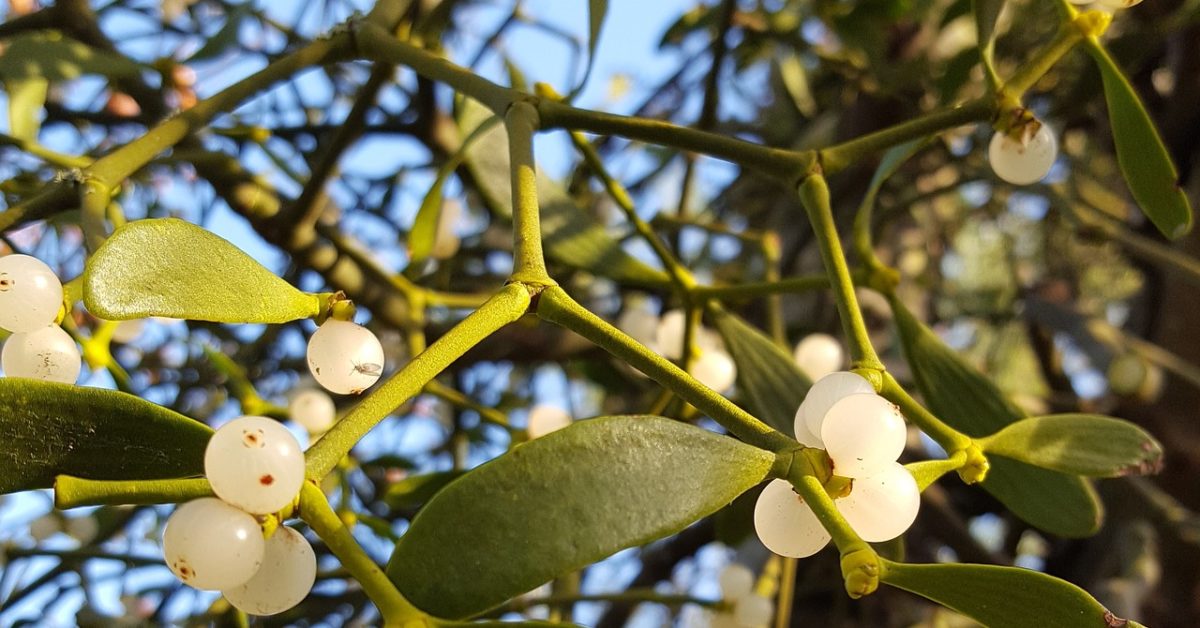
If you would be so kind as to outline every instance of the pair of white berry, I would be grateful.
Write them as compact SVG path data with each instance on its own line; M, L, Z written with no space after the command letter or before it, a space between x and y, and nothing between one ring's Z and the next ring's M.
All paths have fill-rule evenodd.
M81 370L81 354L74 340L55 321L63 305L63 288L59 279L47 265L36 258L26 255L14 254L0 257L0 327L13 333L5 342L0 358L0 364L7 376L71 384L77 380Z
M382 375L385 359L382 344L373 332L356 323L330 318L317 328L309 340L307 348L307 362L312 376L322 387L336 394L359 394L376 383Z
M237 608L255 615L271 615L290 609L304 600L315 581L316 561L313 549L300 533L283 525L266 541L257 516L279 512L291 504L302 488L305 472L304 457L296 438L279 423L266 417L242 416L226 424L215 432L205 451L205 474L217 498L200 498L179 506L168 520L162 537L165 563L181 581L197 589L218 590Z
M630 307L618 318L617 326L633 338L668 359L679 360L683 357L686 314L682 309L671 310L659 317L643 307ZM688 367L689 374L706 386L718 392L727 392L736 381L737 369L719 334L709 328L699 327L695 332L695 343L699 351Z
M864 541L883 542L899 536L911 526L919 510L920 491L913 476L897 462L906 442L905 422L898 408L877 394L867 380L851 372L836 372L816 382L797 411L795 425L797 440L806 446L824 448L832 461L834 474L853 479L850 495L834 500L836 508ZM764 489L755 506L755 529L762 543L777 554L798 558L812 555L824 547L831 538L810 507L786 480L774 480Z
M755 575L749 568L737 563L730 563L724 567L718 576L718 583L722 593L722 600L732 605L731 611L714 614L709 623L709 628L766 628L770 623L775 611L775 604L771 598L759 595L754 591Z

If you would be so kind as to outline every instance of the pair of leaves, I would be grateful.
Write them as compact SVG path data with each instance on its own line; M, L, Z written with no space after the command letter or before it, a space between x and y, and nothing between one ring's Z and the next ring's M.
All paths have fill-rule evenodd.
M203 454L212 430L203 424L141 399L121 392L15 378L0 378L0 494L51 487L59 474L95 480L128 480L176 478L197 475L203 473Z
M994 384L965 361L911 314L898 299L892 298L891 302L901 342L918 387L930 409L946 423L972 437L980 438L991 435L1024 418L1024 414L1007 400ZM1025 521L1047 532L1066 537L1084 537L1096 533L1102 521L1102 508L1094 489L1082 478L1034 466L998 455L990 455L991 468L982 486Z
M315 316L323 305L321 296L301 292L269 271L229 242L206 230L180 219L148 219L129 223L117 229L87 262L84 275L84 303L93 314L109 320L124 320L154 316L231 323L278 323Z
M923 565L896 563L884 559L881 580L891 586L917 594L969 617L990 628L1026 628L1030 626L1119 626L1138 627L1136 622L1123 623L1082 589L1066 581L1038 572L1020 568L988 565L956 564Z
M698 519L711 514L766 477L775 459L773 454L686 424L655 416L626 416L589 419L519 446L448 484L426 504L395 548L387 573L405 596L421 609L441 617L460 618L478 614L563 574L592 563L622 549L640 545L677 532Z
M665 272L650 267L634 258L573 200L562 185L549 179L539 171L537 183L543 241L547 255L560 263L628 284L646 286L666 286L670 281ZM464 162L482 196L495 214L506 219L512 218L511 178L507 137L503 127L495 127L483 133L465 149L466 155ZM473 99L462 99L459 115L459 127L464 136L470 136L476 128L492 117L491 112Z

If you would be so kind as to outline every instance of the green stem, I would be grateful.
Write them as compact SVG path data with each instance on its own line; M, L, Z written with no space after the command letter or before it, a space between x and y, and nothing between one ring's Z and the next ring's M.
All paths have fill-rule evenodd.
M319 480L329 473L365 434L402 404L421 391L428 382L480 341L527 312L531 299L528 289L520 284L510 284L499 292L387 380L358 404L315 444L306 453L308 478Z
M799 187L799 197L808 214L836 300L845 335L850 347L854 367L883 371L884 366L874 351L856 296L853 279L848 268L833 216L828 188L823 176L815 174L808 177Z
M572 330L650 377L712 418L747 443L772 451L782 451L797 448L793 440L769 427L722 396L697 381L686 372L625 334L577 303L559 287L551 287L542 292L539 299L537 313L543 319Z
M1068 52L1083 39L1084 34L1073 21L1064 21L1052 41L1039 51L1010 76L1001 89L1001 93L1007 98L1019 99Z
M514 267L512 276L514 280L532 284L547 285L555 284L547 272L542 247L542 238L537 190L537 171L533 151L533 136L539 125L537 109L526 101L515 101L505 113L505 124L508 136L510 162L514 232Z
M890 373L885 373L883 377L883 387L879 394L898 406L907 418L912 421L924 432L932 438L944 449L951 454L955 452L969 447L973 442L971 438L944 423L922 405L915 401Z
M426 384L425 391L451 404L460 408L473 411L480 415L481 420L512 431L521 431L511 426L506 415L497 409L481 405L459 391L449 386L444 385L435 379Z
M389 626L402 625L405 621L424 618L428 616L415 607L400 593L382 570L366 554L355 540L349 530L333 510L325 496L315 484L307 481L302 488L300 500L300 516L325 543L342 564L359 583L380 612L384 623Z
M91 165L94 160L85 156L76 156L56 152L34 141L17 138L7 134L0 133L0 145L10 145L41 159L53 166L64 169L85 168Z
M961 125L988 120L996 113L996 103L994 99L987 97L935 111L918 118L823 149L819 151L821 167L825 174L833 174L866 157L907 141L941 132Z
M178 503L213 495L212 490L207 480L202 478L181 479L113 481L92 480L65 475L58 475L55 481L54 490L55 507L64 510L83 506L106 505L140 505Z
M872 548L858 536L837 509L832 498L828 495L818 478L810 474L798 472L794 466L788 478L797 492L810 507L824 528L828 531L842 558L842 569L845 586L851 597L857 598L872 592L878 587L878 557Z

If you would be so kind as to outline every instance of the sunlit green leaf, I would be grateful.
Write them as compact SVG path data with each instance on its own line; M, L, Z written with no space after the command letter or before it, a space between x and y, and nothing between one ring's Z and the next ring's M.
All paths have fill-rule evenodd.
M1041 467L1074 474L1097 477L1111 477L1155 472L1161 467L1163 454L1161 446L1155 439L1135 424L1110 417L1082 414L1063 414L1023 419L1006 427L995 434L980 440L980 446L986 451Z
M1119 165L1133 196L1145 214L1162 234L1172 239L1180 237L1190 230L1192 223L1192 211L1189 201L1180 184L1177 170L1142 102L1119 68L1103 47L1093 40L1088 40L1085 45L1098 65L1101 74Z
M229 242L210 232L188 222L176 219L151 219L132 222L118 229L87 262L84 283L84 303L93 314L109 320L124 320L154 316L231 323L278 323L315 316L322 306L321 296L301 292L269 271Z
M1136 622L1125 623L1113 615L1082 589L1066 581L1035 571L1013 567L965 564L907 564L884 561L881 580L889 585L920 595L969 617L990 628L1028 628L1032 626L1094 626L1098 628L1121 626L1137 627Z
M9 80L4 83L9 102L9 134L14 138L35 142L40 126L38 115L44 105L49 87L49 83L46 79L38 77Z
M988 436L1023 418L1024 414L1005 398L992 382L968 364L908 311L898 299L892 299L892 305L900 338L917 384L927 405L942 421L972 437ZM989 456L991 469L982 485L1019 517L1047 532L1067 537L1089 536L1098 530L1102 520L1102 508L1093 488L1082 478L1036 467L999 456Z
M95 480L163 479L197 475L203 472L203 454L212 430L205 425L139 398L121 392L15 378L0 378L0 493L50 487L59 474Z
M55 30L44 30L21 34L5 40L5 48L0 57L0 78L6 81L41 78L51 81L74 79L88 74L101 75L111 78L125 78L138 76L142 70L140 66L124 57L95 49L79 41L70 38Z
M627 253L616 240L609 236L602 225L583 211L562 186L539 172L537 190L540 204L543 241L548 257L565 265L630 284L646 286L664 286L670 282L666 273L648 266ZM502 128L494 128L483 134L467 151L466 165L491 210L507 220L512 218L511 186L507 137ZM473 99L463 99L459 115L459 126L465 134L471 132L493 114Z
M572 101L584 88L595 64L596 49L608 10L608 0L588 0L588 17L589 25L587 45L588 51L588 58L584 73L578 84L566 99L567 103Z
M677 532L698 519L711 514L766 477L775 458L772 454L693 426L659 417L633 416L585 420L515 448L447 485L427 504L398 543L388 567L389 576L415 605L438 616L459 618L477 614L563 574L592 563L622 549L639 545Z
M796 411L813 382L798 368L792 357L764 334L734 314L721 311L715 315L715 323L738 369L737 382L741 400L752 414L774 428L787 434L793 434Z
M973 0L973 5L976 27L978 47L985 67L992 68L994 64L993 59L995 28L1000 14L1004 7L1004 0Z

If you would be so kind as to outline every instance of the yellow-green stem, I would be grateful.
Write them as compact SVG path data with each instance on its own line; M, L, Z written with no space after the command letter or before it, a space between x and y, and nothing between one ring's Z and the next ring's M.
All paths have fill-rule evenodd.
M62 510L84 506L105 505L139 505L177 503L212 495L212 489L205 478L183 479L109 481L93 480L60 474L55 480L54 493L55 507Z
M499 329L521 317L528 309L531 297L527 287L517 284L509 284L406 365L366 397L306 452L308 477L318 481L334 468L340 459L348 453L358 441L376 425L422 389L430 381L472 347Z
M514 266L512 278L517 281L545 285L553 284L545 265L540 224L539 203L537 193L537 173L533 150L533 136L539 126L537 109L526 101L515 101L505 114L505 124L508 136L511 178L514 231Z

